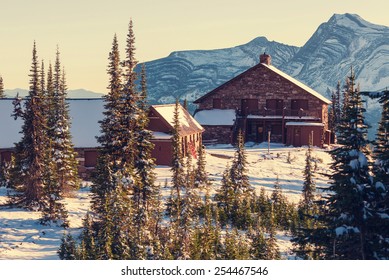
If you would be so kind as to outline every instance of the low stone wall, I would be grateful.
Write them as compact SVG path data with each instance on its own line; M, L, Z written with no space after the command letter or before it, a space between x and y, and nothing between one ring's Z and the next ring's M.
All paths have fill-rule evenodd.
M203 126L205 130L203 134L203 141L206 145L207 141L211 141L215 140L216 143L221 144L230 144L232 139L231 140L232 134L232 126L211 126L203 125Z

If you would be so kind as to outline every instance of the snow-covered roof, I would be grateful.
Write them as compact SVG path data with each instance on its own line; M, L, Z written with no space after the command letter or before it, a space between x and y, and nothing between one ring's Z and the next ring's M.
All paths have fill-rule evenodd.
M180 125L180 133L184 135L192 134L197 133L204 131L204 128L190 115L188 111L184 109L180 104L178 110ZM164 105L152 105L151 108L155 110L173 129L174 123L174 116L175 104L166 104Z
M100 136L100 126L99 121L104 119L104 99L67 99L71 121L71 127L70 129L74 146L78 148L98 147L96 136ZM11 115L13 111L12 99L0 99L0 148L13 148L14 144L20 141L21 137L20 133L22 125L21 119L15 120ZM181 125L180 129L184 135L192 133L199 133L205 130L180 104L179 111L179 117ZM174 103L167 105L153 105L152 107L164 118L166 122L173 126ZM170 139L171 135L160 132L153 132L154 139Z
M77 147L97 147L98 145L96 140L96 136L100 135L100 126L98 121L103 119L103 99L68 99L67 101L69 104L71 123L71 132L73 139L73 144ZM12 106L13 99L0 99L0 148L10 148L14 147L14 143L18 142L21 138L21 134L20 134L22 123L21 119L15 120L11 116L13 109L13 104Z
M277 74L288 80L297 86L304 90L308 92L319 99L327 104L329 104L332 102L331 101L323 96L322 95L306 85L292 77L273 66L272 65L268 65L264 63L261 64Z
M324 124L322 123L306 122L286 122L285 126L311 126L324 127Z
M234 123L236 116L235 110L231 109L221 110L223 109L212 109L210 110L202 110L197 112L194 116L195 120L201 124L202 125L221 125L232 126Z

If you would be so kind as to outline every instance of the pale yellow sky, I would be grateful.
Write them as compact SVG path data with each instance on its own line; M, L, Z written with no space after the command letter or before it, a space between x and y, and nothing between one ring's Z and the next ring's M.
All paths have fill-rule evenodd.
M85 88L93 91L105 93L108 79L106 73L108 52L110 51L113 35L117 33L123 57L127 30L129 19L133 19L136 38L136 58L142 62L164 57L177 50L225 48L243 44L259 36L265 36L269 39L296 46L302 46L315 31L320 24L327 21L335 13L355 13L370 22L389 26L389 2L385 0L371 0L367 1L351 0L320 0L316 1L302 0L289 1L273 0L198 0L194 1L176 0L153 1L149 0L33 0L0 0L0 70L6 89L21 88L28 88L29 74L33 41L36 40L39 58L45 60L46 65L55 58L56 45L59 45L62 62L67 72L68 85L70 89Z

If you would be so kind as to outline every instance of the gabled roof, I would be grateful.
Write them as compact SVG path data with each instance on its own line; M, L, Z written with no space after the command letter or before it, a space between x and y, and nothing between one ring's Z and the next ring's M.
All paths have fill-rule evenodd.
M322 101L327 104L330 104L331 102L330 100L326 98L322 95L306 85L292 77L273 66L271 65L263 64L262 62L262 65L266 67L272 71L283 77L302 89L316 97Z
M69 110L71 125L70 130L74 146L78 148L92 148L100 146L95 137L100 135L100 126L99 121L104 119L104 99L67 99L69 106ZM21 133L22 122L20 119L16 120L11 116L13 109L13 99L0 99L0 148L10 148L14 147L14 143L19 142L21 138ZM200 124L192 118L192 117L180 104L179 113L181 125L181 132L184 136L190 134L205 131ZM154 105L151 107L173 130L173 120L174 104L168 105ZM153 136L163 137L161 133L158 133Z
M180 104L178 110L180 125L180 134L183 136L191 134L200 133L204 131L204 128L190 115L188 111L184 109ZM160 117L171 130L173 130L174 122L174 116L175 104L167 104L163 105L153 105L149 108L153 111Z
M330 105L331 101L330 100L326 98L322 95L306 85L285 73L275 67L271 65L268 65L264 63L260 63L256 65L243 72L242 73L223 84L201 97L194 101L193 103L199 103L204 99L214 94L220 89L226 85L240 78L246 74L248 72L256 69L260 67L264 67L282 77L305 91L319 99L323 102Z

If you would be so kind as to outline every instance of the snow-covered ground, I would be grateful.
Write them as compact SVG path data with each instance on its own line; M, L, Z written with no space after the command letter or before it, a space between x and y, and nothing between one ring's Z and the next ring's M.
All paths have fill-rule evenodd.
M63 233L63 229L55 226L44 226L39 224L40 213L28 211L21 209L0 207L0 259L41 259L45 260L58 259L57 252ZM259 191L261 187L270 192L278 176L281 187L289 200L297 203L300 199L303 180L303 170L305 166L305 159L306 147L298 148L286 147L282 145L272 144L268 153L267 144L256 145L247 143L248 166L251 184ZM215 191L220 185L220 181L224 170L233 157L235 151L231 145L218 145L207 147L207 168ZM89 194L90 188L85 184L77 193L75 197L66 199L67 208L69 212L70 226L70 232L78 236L84 215L89 210ZM330 155L323 149L313 148L313 154L318 160L318 167L316 181L317 187L326 187L328 179L323 174L329 174ZM170 168L165 166L157 166L156 171L159 183L164 186L166 180L170 182L171 175ZM288 237L281 233L277 236L279 240L279 246L283 256L288 256L292 247ZM0 188L0 204L5 203L7 199L6 195L7 191L5 188ZM169 189L163 189L165 197L169 194ZM289 152L292 163L287 162Z

